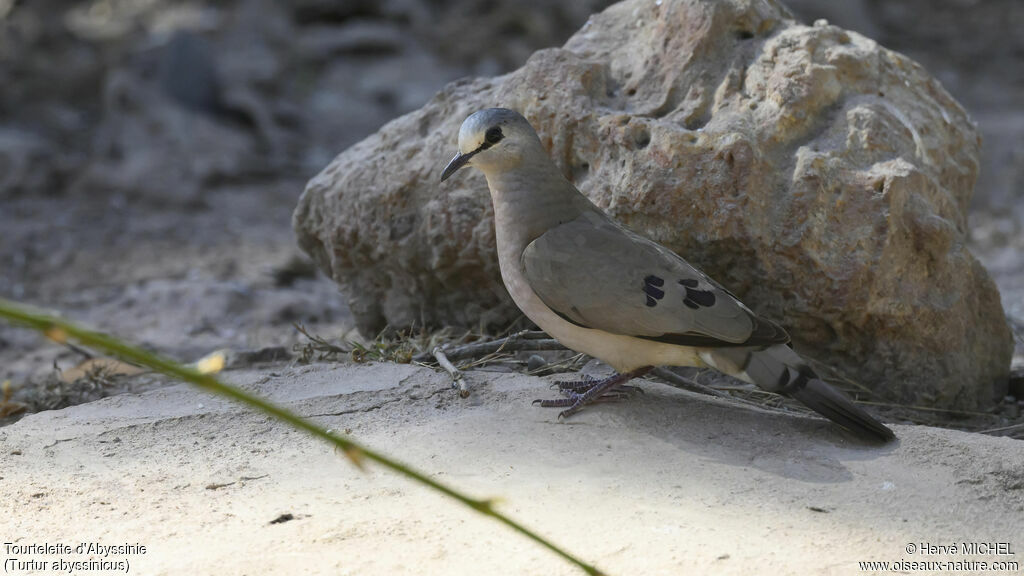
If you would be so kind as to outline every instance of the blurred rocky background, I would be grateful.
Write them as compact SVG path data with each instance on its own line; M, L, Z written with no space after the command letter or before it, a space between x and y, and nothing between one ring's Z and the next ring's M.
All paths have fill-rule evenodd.
M562 45L605 1L488 0L272 1L179 2L164 0L0 0L0 295L37 304L186 360L221 347L274 352L297 341L293 323L337 335L352 327L351 313L333 283L317 275L295 246L290 224L292 209L305 184L337 154L397 116L416 109L451 80L470 75L492 76L520 67L535 49ZM821 18L862 33L921 62L968 109L983 134L982 168L971 214L971 248L995 278L1018 335L1017 364L1024 363L1019 337L1024 330L1024 89L1024 6L1015 0L797 0L789 6L808 23ZM0 377L26 389L81 360L75 353L47 345L35 335L0 325ZM43 409L107 391L71 389L50 379L51 394L30 398Z

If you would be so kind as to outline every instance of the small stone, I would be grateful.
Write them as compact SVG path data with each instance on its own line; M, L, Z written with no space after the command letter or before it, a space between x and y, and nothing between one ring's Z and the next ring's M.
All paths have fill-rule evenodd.
M536 372L540 370L547 365L547 362L542 356L536 354L530 355L527 360L527 367L528 371L532 373Z

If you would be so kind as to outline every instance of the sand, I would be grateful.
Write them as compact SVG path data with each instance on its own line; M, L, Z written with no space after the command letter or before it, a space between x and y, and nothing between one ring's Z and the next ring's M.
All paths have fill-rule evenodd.
M861 444L823 420L759 410L727 400L705 397L650 382L643 393L625 402L595 406L565 422L529 401L550 395L547 379L515 374L468 372L473 395L463 400L448 387L447 376L419 366L380 364L320 364L226 373L229 379L414 466L477 497L500 497L501 509L610 574L856 574L861 561L1015 561L1024 568L1024 442L923 426L894 426L900 440L882 447ZM108 562L127 561L129 574L577 574L581 571L503 526L429 490L374 466L362 473L324 443L263 416L182 384L139 394L125 394L74 407L31 415L1 430L2 540L13 543L131 545L105 557ZM974 543L1007 543L1003 555L908 552L906 547ZM5 554L4 560L81 561L104 559L98 554ZM53 573L9 570L8 574ZM271 523L287 513L291 521Z

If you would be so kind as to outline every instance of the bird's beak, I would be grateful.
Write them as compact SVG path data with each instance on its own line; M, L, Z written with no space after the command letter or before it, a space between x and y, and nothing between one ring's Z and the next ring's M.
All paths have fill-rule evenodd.
M441 182L443 182L460 169L467 165L474 154L474 152L469 152L471 153L463 154L459 153L450 161L444 170L441 177Z

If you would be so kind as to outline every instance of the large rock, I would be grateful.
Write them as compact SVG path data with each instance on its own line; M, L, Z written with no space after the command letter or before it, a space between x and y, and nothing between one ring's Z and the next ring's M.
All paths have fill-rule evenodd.
M562 48L537 52L521 70L498 78L452 83L421 110L399 118L342 154L308 184L293 218L300 244L344 289L361 329L371 333L386 325L500 323L516 317L499 281L487 187L481 175L467 170L441 187L438 174L455 150L459 124L473 110L498 105L518 109L528 117L566 176L618 220L683 254L739 295L758 312L785 324L800 351L833 365L892 400L963 409L983 408L1005 389L1012 344L995 285L965 247L966 211L978 171L979 137L968 115L921 66L865 37L830 25L800 26L778 2L628 0L594 17Z

